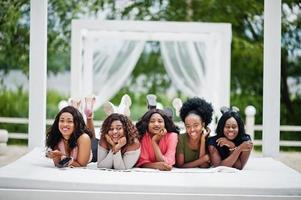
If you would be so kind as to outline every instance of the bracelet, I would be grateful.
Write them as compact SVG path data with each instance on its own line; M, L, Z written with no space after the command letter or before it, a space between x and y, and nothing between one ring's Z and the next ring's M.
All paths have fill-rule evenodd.
M233 147L235 148L229 148L230 151L233 151L237 149L237 147Z

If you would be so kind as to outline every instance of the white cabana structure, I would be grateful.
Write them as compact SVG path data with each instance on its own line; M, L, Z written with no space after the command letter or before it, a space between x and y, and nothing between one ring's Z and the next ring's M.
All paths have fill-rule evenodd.
M213 103L214 107L218 109L223 105L229 105L230 99L230 76L231 24L214 23L178 22L124 21L84 20L72 20L71 57L71 96L77 98L82 98L92 93L97 95L96 109L112 97L119 91L131 74L142 52L147 41L160 41L160 46L161 54L166 71L173 83L176 87L190 97L196 96L203 97Z
M274 1L265 1L264 51L264 69L263 122L263 155L276 157L279 153L280 113L280 55L281 33L281 0ZM30 61L30 68L29 123L29 150L37 146L43 146L45 140L46 102L46 67L46 62L47 56L46 52L47 20L47 0L31 0L31 12ZM174 41L186 41L189 36L193 37L189 41L202 41L201 46L210 43L210 39L219 41L225 45L218 44L225 47L230 44L231 34L230 25L224 25L223 28L218 28L208 24L202 24L210 29L210 33L217 32L212 35L198 27L180 24L189 27L189 31L185 31L182 39L180 34L184 27L174 25L173 32L164 28L164 22L158 27L163 30L164 36L157 36L158 34L152 34L153 28L149 27L156 22L152 22L143 28L147 34L136 33L142 28L136 27L126 28L130 25L123 25L119 28L115 27L114 22L103 22L103 25L115 30L115 36L108 36L109 28L103 27L101 33L105 39L105 37L115 38L118 33L121 38L131 40L135 39L144 42L148 40L163 41L169 41L166 37L171 34L175 40L175 34L179 36L179 39ZM92 76L93 70L93 49L87 48L86 53L82 55L83 38L90 38L84 45L92 47L91 38L95 38L95 32L99 32L100 29L93 31L93 24L86 21L86 25L75 21L72 26L77 32L72 31L72 58L71 62L72 70L72 75L71 86L72 96L82 96L86 94L91 94L93 81L87 79ZM230 83L224 80L230 81L230 71L225 70L224 78L215 86L226 89L219 93L215 92L214 94L208 93L212 100L214 95L225 96L224 100L219 100L222 105L229 105L229 99ZM230 62L230 53L229 49L220 50L225 69ZM210 70L203 68L200 72L202 76L206 76L207 80L210 79L209 74L213 74ZM226 34L225 41L220 41L218 34L222 32ZM135 45L137 53L142 50L142 45ZM82 57L88 63L87 68L83 68ZM138 57L137 55L128 66L134 66L135 61ZM202 85L201 95L204 93L206 85ZM138 24L142 22L126 22L132 25ZM177 87L187 87L189 82ZM196 45L195 49L199 50L204 48ZM168 57L165 61L167 63L173 59ZM94 37L85 37L85 28L87 34ZM111 95L116 92L116 88L120 88L119 84L113 91ZM91 88L84 93L82 88ZM41 83L39 87L35 87L37 82ZM214 102L218 105L218 100L219 96ZM196 37L196 33L200 33L200 37ZM209 41L204 41L205 37L209 38ZM119 31L124 29L124 35ZM130 75L129 68L128 71L126 77ZM202 78L199 84L204 84ZM174 46L173 50L180 49ZM205 60L205 64L211 61ZM151 40L150 35L155 38ZM206 57L200 56L198 58L205 58ZM167 58L169 53L165 53ZM226 83L222 87L221 83ZM179 67L181 64L179 59ZM106 95L108 99L110 95ZM98 105L102 104L98 101ZM112 67L111 70L116 70ZM110 25L106 24L113 23Z
M161 172L156 170L135 168L123 171L97 169L95 163L91 163L85 168L70 168L60 169L53 167L52 161L46 158L43 148L45 134L46 84L46 61L47 9L47 0L31 0L30 75L29 148L33 150L15 162L0 168L0 199L52 199L56 198L65 199L147 199L240 199L301 199L301 174L288 167L272 158L250 158L244 170L223 167L204 169L174 169L169 172ZM112 92L104 98L109 98L120 86L129 75L143 48L145 41L153 40L160 41L162 55L167 72L170 76L183 77L192 73L197 76L189 82L185 77L182 84L177 85L178 88L185 88L188 95L199 95L211 99L216 104L229 104L229 74L231 30L229 24L216 27L206 24L193 23L189 25L163 22L155 23L129 22L125 25L120 22L96 22L103 24L101 29L93 30L92 23L88 22L75 21L72 26L77 31L72 33L72 96L83 96L92 92L93 76L95 70L103 74L112 75L116 72L122 75L123 79L110 84ZM264 130L263 145L264 155L276 157L279 151L280 51L280 34L281 0L265 0L264 78ZM115 55L119 63L98 53L102 51L102 46L98 46L99 34L104 41L122 39L116 47L119 52ZM221 66L228 68L222 76L218 75L220 79L225 79L214 84L215 94L210 92L204 81L213 82L211 75L223 70ZM192 72L183 67L185 62L182 58L189 58L193 66L201 66L201 70L193 68ZM212 60L208 56L214 49L221 60ZM200 88L200 92L189 87L196 83ZM204 31L201 26L206 26L210 31ZM102 68L99 63L105 64L109 68ZM224 95L226 100L222 100L218 95ZM42 81L40 87L34 86ZM177 70L173 71L172 66L176 66ZM97 90L99 96L103 91ZM182 52L185 48L189 53ZM185 30L183 36L180 30ZM122 27L116 28L117 23ZM173 53L179 57L172 57ZM102 81L108 80L105 76ZM222 37L221 32L227 36ZM167 29L167 24L172 25ZM134 27L140 25L143 27Z

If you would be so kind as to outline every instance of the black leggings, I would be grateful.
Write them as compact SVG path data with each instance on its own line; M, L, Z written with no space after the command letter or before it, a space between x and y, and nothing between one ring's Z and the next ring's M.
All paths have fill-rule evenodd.
M92 138L91 143L92 141L91 145L92 151L92 155L93 155L91 163L92 162L97 162L97 158L98 146L99 140L96 138Z

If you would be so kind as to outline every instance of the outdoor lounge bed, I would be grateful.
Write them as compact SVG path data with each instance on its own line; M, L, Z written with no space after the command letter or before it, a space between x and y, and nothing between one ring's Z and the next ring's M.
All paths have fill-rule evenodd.
M135 168L130 170L122 171L98 169L95 163L91 163L85 168L66 168L60 169L54 167L52 161L44 157L45 153L42 148L36 148L18 160L4 167L0 168L0 199L6 200L15 199L52 199L60 199L64 200L71 199L140 199L183 199L187 200L198 199L301 199L301 174L278 161L270 158L255 158L251 157L245 169L241 171L230 168L224 167L205 169L179 169L175 168L169 172L164 172L156 170Z

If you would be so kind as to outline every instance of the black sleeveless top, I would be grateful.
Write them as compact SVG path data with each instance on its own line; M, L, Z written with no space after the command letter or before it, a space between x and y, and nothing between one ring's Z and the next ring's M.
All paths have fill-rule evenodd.
M213 137L209 137L207 141L207 146L213 145L218 151L220 155L222 160L226 159L230 154L230 151L228 147L226 146L221 146L223 147L218 146L216 140L219 138L216 136L211 136ZM238 146L245 141L250 141L251 139L249 135L248 134L244 134L241 138L242 139L236 139L232 141L235 145L236 147Z

